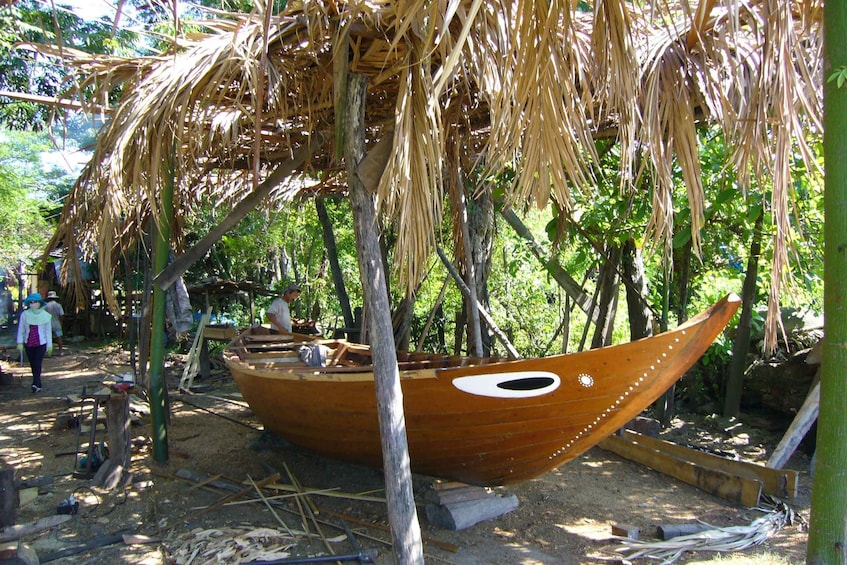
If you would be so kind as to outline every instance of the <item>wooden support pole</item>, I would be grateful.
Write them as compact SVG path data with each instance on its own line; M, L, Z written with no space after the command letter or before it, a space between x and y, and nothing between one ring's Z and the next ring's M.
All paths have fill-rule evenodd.
M238 225L245 216L259 205L275 187L292 174L323 144L324 137L318 133L310 137L309 143L297 149L290 159L278 165L274 172L233 208L227 216L205 236L192 247L174 260L171 264L156 272L154 283L160 288L164 290L170 287L185 271L206 254L217 241L231 229Z
M787 462L818 417L820 398L820 381L818 380L812 388L803 404L783 437L768 460L766 466L770 468L781 469Z
M358 166L364 155L364 117L368 78L351 72L347 78L346 101L344 115L344 150L360 273L364 294L364 305L368 312L377 403L388 513L395 555L397 563L412 564L424 562L420 527L414 499L402 395L388 296L386 274L382 260L377 229L377 219L373 196L358 177Z
M149 393L151 416L151 434L153 445L153 459L159 463L165 463L168 459L167 428L167 401L164 374L166 305L165 300L165 292L161 286L153 285L153 317L150 341L151 345L149 379ZM156 234L153 263L153 273L160 274L168 264L169 248L173 211L174 167L174 156L170 155L163 166L165 170L165 183L162 188L160 216L157 220L155 230Z

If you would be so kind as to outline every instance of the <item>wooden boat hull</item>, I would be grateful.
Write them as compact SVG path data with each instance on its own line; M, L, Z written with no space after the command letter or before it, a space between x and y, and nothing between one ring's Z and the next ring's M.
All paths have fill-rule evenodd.
M678 328L655 337L586 352L537 359L493 362L455 367L427 367L428 362L402 362L400 372L407 436L413 472L480 485L502 485L531 479L574 458L629 422L659 397L697 361L735 313L740 300L732 294ZM331 457L376 467L383 465L373 374L370 367L307 367L299 362L277 363L265 342L262 353L251 350L247 332L228 345L224 358L240 391L266 428L292 443Z

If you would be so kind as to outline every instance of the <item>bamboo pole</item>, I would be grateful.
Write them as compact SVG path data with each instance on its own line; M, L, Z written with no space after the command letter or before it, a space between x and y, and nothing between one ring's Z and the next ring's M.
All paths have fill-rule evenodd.
M165 292L159 285L153 285L153 319L151 333L150 369L149 373L150 385L149 393L151 416L151 433L153 445L153 459L159 463L165 463L168 459L167 428L166 421L167 416L166 393L164 379L165 321L166 315ZM174 165L174 157L170 156L163 165L166 169L165 183L162 189L161 215L155 226L154 273L162 273L168 262L170 235L173 215Z
M844 134L847 129L847 85L834 78L835 73L847 73L847 0L828 0L824 5L824 26L823 74L824 86L824 138L823 143L825 167L824 224L824 334L817 439L816 466L813 486L809 537L806 562L812 564L847 564L847 490L844 486L847 478L847 377L847 302L844 298L844 282L847 278L847 254L844 249L847 238L847 139Z

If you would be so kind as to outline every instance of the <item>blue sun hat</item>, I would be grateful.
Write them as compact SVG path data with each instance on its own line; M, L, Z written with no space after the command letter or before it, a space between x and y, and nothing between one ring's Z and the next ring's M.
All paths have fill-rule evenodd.
M29 295L25 298L24 303L26 305L28 305L33 302L38 302L43 304L43 300L41 294L36 292Z

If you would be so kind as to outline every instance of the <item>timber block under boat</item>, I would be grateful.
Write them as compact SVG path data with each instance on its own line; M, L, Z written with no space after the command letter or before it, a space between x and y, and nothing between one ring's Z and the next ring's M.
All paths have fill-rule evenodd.
M443 528L453 530L462 530L481 522L497 518L516 509L520 503L515 495L499 495L483 487L467 485L460 483L449 483L449 485L438 485L426 494L426 514L429 522Z

